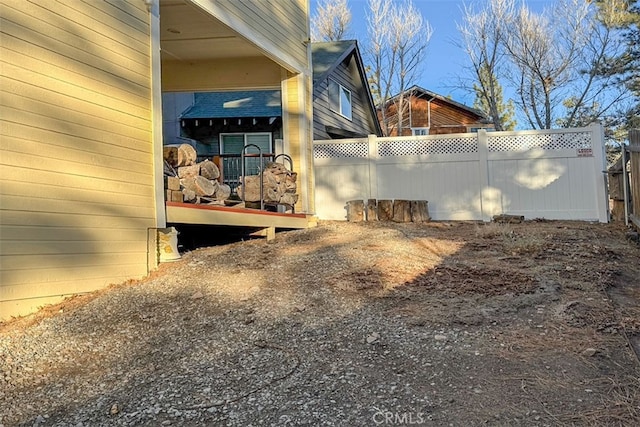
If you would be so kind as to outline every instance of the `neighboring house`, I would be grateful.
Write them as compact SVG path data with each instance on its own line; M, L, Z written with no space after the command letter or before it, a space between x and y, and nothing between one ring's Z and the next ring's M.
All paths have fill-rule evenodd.
M284 149L277 144L282 138L282 117L281 92L276 90L236 91L197 93L166 93L162 98L175 120L167 119L165 123L165 136L174 131L175 138L165 138L165 143L172 144L177 137L186 137L197 141L197 153L202 156L211 156L219 154L239 154L242 148L241 141L258 145L266 152L280 154ZM371 134L382 135L356 40L346 41L312 43L313 91L313 119L314 139L324 139L361 137ZM175 106L183 106L181 110Z
M312 43L313 89L313 140L319 140L362 137L371 134L382 136L382 132L377 118L376 111L370 91L357 41L353 40Z
M475 132L479 129L494 129L493 125L484 113L475 109L417 86L414 86L404 92L404 99L402 113L402 126L401 135L398 135L398 94L388 101L385 114L388 132L388 136L400 136L446 134ZM379 118L385 128L382 112L378 111Z
M192 94L194 103L178 115L180 130L179 136L189 138L197 141L196 148L199 155L209 157L221 154L240 154L245 144L254 144L259 146L263 153L275 153L275 140L282 140L282 103L280 90L262 90L256 91L209 92Z
M260 0L162 0L25 2L21 0L0 0L2 27L0 42L3 81L0 103L0 134L3 148L0 165L0 320L26 313L70 295L87 292L130 279L143 277L157 265L157 230L178 222L245 225L249 223L225 211L216 216L214 211L164 204L161 92L193 92L260 89L281 91L283 148L297 165L299 197L295 212L314 213L311 116L312 106L308 0L291 0L274 5ZM288 226L293 219L275 215L248 215L254 226Z

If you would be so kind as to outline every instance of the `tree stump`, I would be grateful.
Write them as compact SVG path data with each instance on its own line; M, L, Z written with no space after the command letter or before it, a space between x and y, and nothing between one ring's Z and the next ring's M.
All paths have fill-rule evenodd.
M379 221L388 221L392 220L393 216L393 200L378 200L377 207L377 217Z
M411 222L426 222L430 220L428 209L428 201L410 201L411 215Z
M368 199L367 203L366 218L367 221L376 221L378 220L377 211L377 203L376 199Z
M347 202L347 221L352 222L360 222L364 220L364 202L361 200L353 200Z
M410 204L408 200L394 200L393 205L393 222L411 222L411 213Z

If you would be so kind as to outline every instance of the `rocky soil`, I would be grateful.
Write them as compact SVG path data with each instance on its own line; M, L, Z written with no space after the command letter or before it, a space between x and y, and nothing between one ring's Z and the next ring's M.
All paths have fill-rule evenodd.
M0 426L298 426L453 425L567 426L640 425L640 362L633 346L640 342L640 247L626 238L623 226L570 222L531 221L520 224L431 223L421 224L321 222L318 228L278 233L273 243L255 239L192 250L176 262L163 264L150 277L65 301L27 317L0 324Z

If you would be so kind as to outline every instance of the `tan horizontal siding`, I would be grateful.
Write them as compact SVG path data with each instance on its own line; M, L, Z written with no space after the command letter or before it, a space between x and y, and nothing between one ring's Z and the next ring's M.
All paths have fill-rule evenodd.
M41 116L63 122L69 122L82 125L95 129L107 129L110 133L118 135L126 135L138 140L149 140L150 134L150 128L143 129L122 124L117 121L121 114L115 112L111 115L109 111L96 116L74 109L70 109L63 106L52 104L18 95L11 94L4 91L0 91L0 104L4 107L10 107L3 112L7 121L20 122L25 123L20 118L23 112L32 112L36 111ZM9 109L17 110L12 112Z
M94 272L95 277L101 276L104 277L108 274L108 270L114 265L123 266L135 265L139 263L138 259L129 255L123 257L119 251L114 247L112 251L108 253L97 254L92 252L84 254L60 254L41 257L41 261L35 264L33 258L37 258L37 256L14 255L1 257L3 262L10 266L4 271L14 271L32 269L54 269L69 270L77 268L91 267L95 267Z
M0 20L0 27L3 33L14 34L19 33L23 34L19 38L30 44L56 53L71 65L82 64L90 65L98 70L104 70L117 75L125 76L132 82L144 87L145 71L145 66L137 61L134 61L118 52L114 52L107 49L103 49L98 45L81 46L89 43L81 39L78 43L73 43L73 36L79 37L71 32L64 32L53 26L34 19L33 23L43 25L36 31L24 31L31 28L25 28L23 22L18 23L10 20L3 16ZM64 37L69 37L66 41L62 41ZM78 29L73 27L72 31Z
M65 272L60 269L45 269L14 271L5 272L0 277L3 284L2 288L12 301L26 298L43 297L62 294L69 294L77 292L87 292L83 287L75 287L79 283L87 283L93 290L103 286L120 282L133 277L141 277L141 272L136 265L121 266L119 270L120 276L113 280L111 276L103 274L94 276L101 271L93 267L78 267L66 271L67 280L51 280L64 277ZM100 286L94 287L97 281ZM75 282L72 277L76 278Z
M118 110L126 110L136 116L143 117L148 114L150 106L146 103L150 92L148 87L134 84L123 78L114 76L109 73L100 74L91 67L83 65L77 66L70 66L68 61L59 62L57 56L44 49L35 48L31 45L25 44L18 39L7 36L1 39L0 43L3 47L3 54L0 59L5 74L10 75L13 80L33 85L37 88L43 88L50 91L77 97Z
M0 318L27 313L42 304L57 301L62 296L91 291L146 274L148 257L148 230L156 225L156 214L153 164L149 16L143 1L98 1L64 0L34 1L0 0L0 38L2 75L0 79L0 280Z
M135 242L147 239L147 230L134 228L130 229L120 228L107 230L97 227L77 227L18 225L17 226L5 225L2 229L3 237L3 241L36 241L41 242L54 241L75 242L92 241L99 240L109 245L113 243L130 241ZM9 269L13 266L6 266Z
M39 153L32 154L21 151L11 151L7 150L2 153L2 164L27 168L37 170L44 170L85 177L100 178L105 180L103 188L94 188L97 190L110 191L109 185L109 181L123 181L143 183L147 186L152 185L150 173L142 173L149 169L149 165L143 164L136 170L117 169L106 166L97 157L88 163L84 163L77 157L71 160L59 160L47 162ZM7 138L2 138L4 144ZM105 157L105 162L109 159ZM4 177L6 180L10 177Z
M215 0L216 5L226 11L226 16L232 16L246 25L259 35L257 39L271 41L280 53L292 56L300 66L307 65L307 48L303 43L308 36L306 25L308 12L306 6L306 0L286 1L275 2L244 0ZM275 52L276 58L279 53Z
M66 295L67 296L79 293L88 292L96 290L112 284L120 283L130 278L138 278L144 275L134 266L123 266L120 274L114 275L110 272L110 268L106 267L102 270L102 274L95 275L89 273L91 277L83 278L83 269L73 270L68 270L64 276L61 276L61 270L53 270L49 279L55 277L63 277L63 280L58 281L44 280L40 282L32 282L28 284L22 284L3 286L1 288L8 301L39 298ZM100 271L95 269L93 271L100 274Z
M124 229L146 229L148 227L153 227L148 218L137 216L126 216L122 215L118 216L112 215L112 212L106 211L101 214L92 215L68 213L64 213L33 211L0 210L0 214L2 222L2 226L12 225L52 226L85 228L91 227L116 230L121 228Z
M149 218L153 218L154 208L145 206L136 206L114 205L107 202L100 203L84 202L79 202L74 200L62 199L36 198L30 195L22 196L15 196L4 194L2 201L2 210L24 211L31 212L36 211L50 213L79 214L82 215L101 215L106 214L129 217Z
M148 26L147 20L148 16L148 11L143 7L134 8L128 7L127 0L103 0L103 3L110 5L114 9L120 10L144 23ZM83 0L87 3L92 4L96 2L92 0Z
M148 148L145 141L137 141L128 137L110 135L106 132L103 138L109 143L89 139L74 135L59 132L49 129L38 128L32 125L4 121L0 123L0 136L21 139L46 145L49 150L72 149L85 152L87 156L99 156L101 164L105 164L104 156L108 156L119 163L125 160L133 162L138 166L148 160Z
M38 183L34 183L22 181L5 181L5 185L3 189L3 194L10 196L26 196L35 199L44 204L42 211L49 211L47 199L63 199L68 202L96 203L103 205L107 205L109 209L117 209L120 207L130 207L147 206L153 203L153 195L151 190L146 197L136 194L120 194L112 192L103 192L92 189L73 189L68 187Z
M87 241L71 241L66 239L63 241L45 241L3 240L2 250L3 256L22 255L36 256L51 255L62 255L67 254L71 255L84 254L87 248ZM145 241L125 241L120 245L116 242L110 241L102 245L96 245L93 250L92 254L119 253L146 253L147 246Z
M19 25L28 26L33 32L32 36L51 33L50 39L74 47L84 53L93 53L102 61L109 57L102 55L102 51L112 52L140 65L140 70L144 70L145 57L138 54L149 54L146 35L149 29L148 23L132 17L124 11L116 8L103 1L34 1L12 0L3 10L3 17ZM116 17L105 13L99 9L111 10ZM52 40L41 40L46 43ZM136 10L130 6L128 10ZM131 2L128 6L136 5ZM140 73L144 77L144 71Z
M153 197L153 188L149 184L125 181L115 181L108 179L89 177L82 175L73 175L61 171L39 170L31 168L20 167L12 165L3 165L0 175L0 179L8 185L3 186L3 193L11 194L13 190L10 182L15 182L17 189L14 191L20 191L20 186L30 184L41 186L46 186L67 188L76 191L85 191L94 193L96 197L104 197L103 194L112 194L117 197L121 196L138 198L137 204L140 204L140 197Z
M65 2L57 1L63 4L63 8L55 7L50 9L66 17L73 17L73 11L85 16L85 19L97 20L97 24L92 21L91 29L110 39L115 39L126 46L128 38L133 38L139 47L143 49L149 44L145 36L149 31L148 14L144 1L128 0L105 1L87 0ZM69 10L69 14L64 14L63 10Z
M118 146L141 151L149 155L151 148L151 140L141 140L133 138L129 135L120 135L112 133L109 129L99 129L81 124L77 124L71 121L60 120L43 115L38 112L33 112L22 110L17 110L12 108L2 107L2 98L0 92L0 116L7 126L29 126L46 131L54 132L60 136L60 140L64 140L65 136L69 136L68 142L70 145L75 138L86 139L103 143L107 146L113 146L114 151L120 148ZM81 148L82 145L75 145Z
M118 119L118 123L122 126L143 130L145 132L149 132L149 126L148 122L144 116L137 116L126 113L120 110L96 103L92 100L88 100L70 96L64 93L48 90L26 83L17 80L4 78L0 78L0 86L6 96L12 96L20 98L24 98L58 107L65 110L75 111L86 116L91 116L95 118L95 125L100 126L102 118L106 113ZM124 134L129 134L126 130Z

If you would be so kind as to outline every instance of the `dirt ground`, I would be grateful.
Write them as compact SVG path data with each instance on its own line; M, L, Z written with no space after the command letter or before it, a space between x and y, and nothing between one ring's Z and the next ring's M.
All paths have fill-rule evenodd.
M417 224L323 222L315 229L279 232L273 242L252 239L189 251L177 262L163 264L150 277L70 300L31 316L0 324L0 426L43 425L223 425L234 426L269 425L344 426L413 425L640 426L640 361L636 352L640 346L640 246L626 238L623 225L556 221L530 221L520 224L433 223Z

